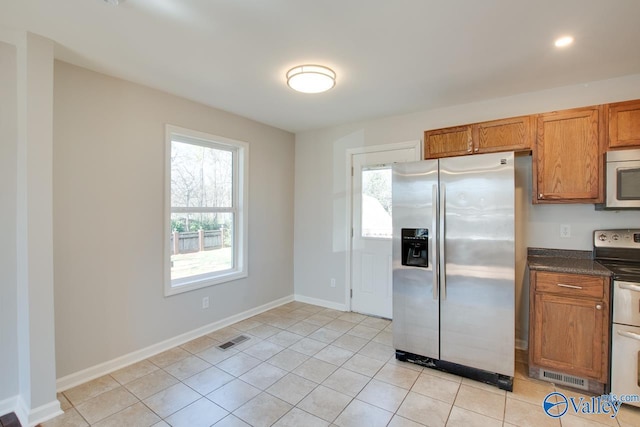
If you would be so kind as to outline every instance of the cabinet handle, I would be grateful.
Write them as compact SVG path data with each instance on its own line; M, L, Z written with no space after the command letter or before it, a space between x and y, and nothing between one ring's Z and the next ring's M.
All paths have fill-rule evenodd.
M475 149L475 152L478 152L479 150L479 149L477 146Z
M601 310L602 309L602 305L601 304L597 304L595 308L598 310Z
M579 290L583 289L583 287L574 285L571 285L559 283L556 285L559 287L575 289L579 289Z
M540 192L538 198L541 199L545 198L543 197L545 196L541 193Z

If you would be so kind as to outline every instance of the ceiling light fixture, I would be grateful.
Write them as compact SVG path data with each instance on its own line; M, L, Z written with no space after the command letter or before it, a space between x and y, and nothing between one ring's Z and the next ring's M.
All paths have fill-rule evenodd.
M108 3L108 4L116 6L125 1L126 0L104 0L104 2Z
M318 65L300 65L289 70L286 74L288 86L297 91L305 93L319 93L327 91L335 86L336 73L332 70L326 67Z
M559 38L554 42L555 46L559 48L566 47L572 44L574 40L574 38L570 36L564 36Z

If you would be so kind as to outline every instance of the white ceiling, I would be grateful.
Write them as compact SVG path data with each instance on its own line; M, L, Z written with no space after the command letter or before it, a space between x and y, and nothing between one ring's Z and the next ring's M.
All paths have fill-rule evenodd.
M640 73L640 0L128 0L116 7L99 0L2 0L0 7L0 26L41 34L55 41L57 59L152 87L294 132L562 86ZM323 95L298 94L287 87L284 75L289 68L306 62L330 66L338 74L336 87ZM562 50L553 47L554 38L569 33L577 39L572 47Z

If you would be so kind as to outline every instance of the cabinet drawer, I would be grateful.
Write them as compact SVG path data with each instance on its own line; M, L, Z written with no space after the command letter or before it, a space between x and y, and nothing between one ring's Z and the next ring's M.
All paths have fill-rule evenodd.
M580 297L586 297L598 299L602 299L604 295L605 278L600 276L594 276L574 274L543 272L536 272L535 289L538 292L544 292L562 295Z

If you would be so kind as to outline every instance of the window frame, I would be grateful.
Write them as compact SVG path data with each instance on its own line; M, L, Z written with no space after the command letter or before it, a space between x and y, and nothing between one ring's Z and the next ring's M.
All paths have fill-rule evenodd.
M165 128L165 174L163 231L164 235L164 295L169 296L224 283L248 277L248 181L249 159L249 143L167 124ZM231 269L178 279L171 280L171 235L169 231L171 226L171 149L173 140L178 142L192 144L214 149L224 149L234 152L233 159L232 208L208 208L215 212L232 212L234 216L233 245L233 265Z

